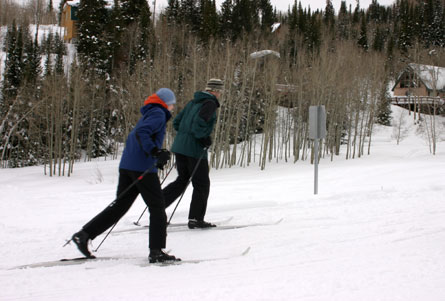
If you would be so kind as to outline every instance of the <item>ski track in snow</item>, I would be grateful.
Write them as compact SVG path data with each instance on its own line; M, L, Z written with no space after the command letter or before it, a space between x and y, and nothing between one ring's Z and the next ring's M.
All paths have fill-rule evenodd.
M377 127L370 154L359 159L344 160L344 151L331 162L329 157L322 159L319 166L319 195L313 195L313 167L309 162L285 163L269 163L263 172L254 164L247 168L235 167L211 171L211 194L206 219L210 221L233 217L227 225L282 221L278 224L229 230L188 231L170 232L167 239L167 250L185 260L217 258L235 256L231 259L172 266L139 266L147 260L147 229L109 236L96 255L106 257L123 257L131 259L86 262L78 265L12 270L15 266L80 256L74 245L62 246L71 235L113 200L117 181L118 160L76 163L73 177L49 177L44 175L42 166L17 169L0 169L0 300L259 300L386 300L390 301L445 300L445 188L443 181L445 174L445 142L439 142L436 156L431 155L425 141L417 136L413 125L409 135L397 145L390 127ZM138 199L116 227L116 231L131 228L144 209L143 201ZM185 223L192 189L188 189L172 221ZM104 236L99 236L90 249L95 249ZM237 256L250 245L251 251L245 256ZM176 176L172 173L166 181L171 182ZM149 223L146 214L141 222ZM167 208L168 217L174 208ZM98 169L103 177L97 178Z

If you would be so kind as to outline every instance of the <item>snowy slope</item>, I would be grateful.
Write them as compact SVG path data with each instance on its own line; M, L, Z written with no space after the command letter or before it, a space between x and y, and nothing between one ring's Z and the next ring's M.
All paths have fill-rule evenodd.
M140 265L147 261L147 231L137 231L110 235L96 255L131 258L112 261L90 262L79 265L49 268L10 269L18 265L80 256L73 244L63 248L64 240L113 200L116 186L118 161L102 161L76 164L72 178L43 176L43 167L0 169L0 300L318 300L445 300L445 188L443 181L445 174L445 142L439 142L436 156L431 155L425 141L417 135L413 120L407 115L405 138L397 146L391 127L377 127L370 155L360 159L344 160L344 153L333 161L324 158L319 165L319 195L313 195L313 167L308 162L288 163L270 163L264 172L255 166L244 168L236 167L211 171L212 186L207 219L213 221L234 217L228 224L240 224L283 220L279 225L228 230L169 232L167 250L185 260L236 256L250 245L251 249L247 255L224 260L165 267ZM132 228L144 207L140 198L119 223L115 231ZM186 222L191 189L188 190L172 222ZM394 107L394 116L400 115L401 109ZM96 248L102 237L98 237L93 243ZM167 182L175 178L171 174Z
M0 29L0 82L3 81L7 53L3 50L6 42L7 29L8 30L7 26L1 26ZM40 47L44 41L50 33L54 35L58 33L63 38L63 28L55 25L40 25L38 31L38 38ZM64 56L65 73L68 74L68 69L71 65L75 56L76 50L75 46L72 44L66 43L67 55ZM36 25L33 24L29 26L29 31L30 35L34 40L36 33L37 29ZM45 64L46 58L43 54L41 61L41 66L42 70L45 70ZM53 60L55 60L55 55L53 55Z

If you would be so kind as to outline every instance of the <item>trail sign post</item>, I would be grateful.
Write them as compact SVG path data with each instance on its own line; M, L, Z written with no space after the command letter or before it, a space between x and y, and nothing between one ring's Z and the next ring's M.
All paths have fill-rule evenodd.
M309 138L314 140L314 194L318 194L318 147L319 139L324 139L326 136L326 112L324 106L309 106Z

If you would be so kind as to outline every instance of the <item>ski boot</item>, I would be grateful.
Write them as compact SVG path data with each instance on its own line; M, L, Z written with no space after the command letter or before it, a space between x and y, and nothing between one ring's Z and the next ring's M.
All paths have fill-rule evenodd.
M90 258L95 258L95 256L91 254L91 253L88 248L89 237L88 233L83 230L82 230L72 235L72 240L76 245L78 249L85 257Z
M189 229L202 228L207 228L216 227L216 225L211 223L200 220L190 219L188 223L188 227Z
M168 262L181 261L181 259L176 257L172 255L170 255L164 252L160 249L150 249L150 253L148 258L150 263L159 263Z

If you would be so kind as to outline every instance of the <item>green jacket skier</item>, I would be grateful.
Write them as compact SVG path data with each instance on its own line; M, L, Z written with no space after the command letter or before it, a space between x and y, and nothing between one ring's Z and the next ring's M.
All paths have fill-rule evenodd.
M216 110L220 105L218 99L223 91L223 82L219 79L210 79L207 83L205 91L199 91L194 94L194 99L190 101L174 120L173 125L177 133L172 146L171 151L175 154L178 176L176 180L163 189L166 207L173 203L185 190L191 179L193 190L192 198L190 206L188 227L191 229L196 228L200 228L215 227L215 225L204 221L210 189L209 168L207 156L207 149L212 143L211 136L216 120Z

